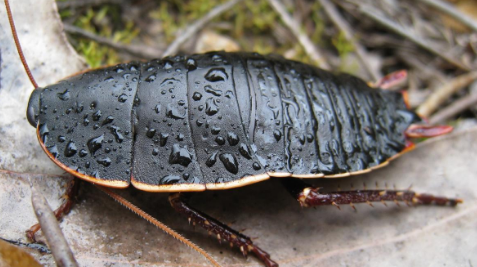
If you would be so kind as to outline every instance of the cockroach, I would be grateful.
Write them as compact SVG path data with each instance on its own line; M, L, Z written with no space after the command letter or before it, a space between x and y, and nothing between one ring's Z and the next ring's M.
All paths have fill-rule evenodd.
M122 189L131 186L146 192L170 193L169 201L173 208L188 219L190 223L201 226L222 241L240 249L243 254L253 253L267 266L279 266L248 237L188 205L189 193L208 190L225 190L249 185L272 178L280 178L284 186L303 207L394 201L417 204L457 205L462 200L417 193L409 190L366 190L325 192L304 182L305 179L339 178L366 173L386 165L393 159L412 149L411 137L432 137L450 132L453 128L446 126L427 127L418 115L408 108L405 94L371 87L359 78L345 74L337 75L309 65L277 56L241 52L237 53L212 52L204 54L171 57L145 62L132 62L85 72L41 89L33 82L36 88L31 95L27 111L28 122L35 128L40 146L52 161L62 169L78 178L101 186L109 194L115 196L108 188Z

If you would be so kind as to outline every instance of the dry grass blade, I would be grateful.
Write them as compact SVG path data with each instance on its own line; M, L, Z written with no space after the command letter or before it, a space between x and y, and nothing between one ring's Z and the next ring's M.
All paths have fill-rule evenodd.
M472 29L473 31L477 32L477 22L473 19L469 17L455 8L451 5L445 2L438 0L419 0L431 6L448 15Z
M435 124L442 123L451 118L457 115L471 107L477 105L477 94L472 94L474 95L464 95L466 96L460 98L447 107L434 114L433 116L429 118L429 123L431 124Z
M53 212L49 206L45 199L33 184L32 189L32 204L35 211L35 214L41 226L42 231L46 238L49 246L55 259L56 264L61 267L74 267L78 266L78 265L68 244L60 228L57 220Z
M416 112L420 115L424 117L429 117L434 111L440 107L442 103L446 101L451 95L464 88L468 85L473 81L477 79L477 71L473 71L475 72L470 72L457 77L445 84L441 87L436 90L424 103L419 106Z
M310 38L302 31L299 24L290 15L286 10L285 6L278 0L267 0L270 4L276 11L278 13L285 24L291 31L295 36L303 47L312 60L315 61L318 66L323 69L330 70L330 67L324 56L312 42Z
M230 9L242 0L231 0L223 4L218 6L213 9L200 19L196 21L189 26L170 44L166 50L162 55L164 57L172 55L178 52L180 46L184 43L196 33L200 30L209 22L214 18L218 16L224 12Z
M445 51L442 51L436 48L432 45L428 41L417 35L411 32L395 22L383 16L380 11L368 5L359 5L359 8L362 13L372 19L389 29L398 34L410 40L421 47L431 52L436 55L441 57L453 65L463 70L470 71L470 68L450 54Z

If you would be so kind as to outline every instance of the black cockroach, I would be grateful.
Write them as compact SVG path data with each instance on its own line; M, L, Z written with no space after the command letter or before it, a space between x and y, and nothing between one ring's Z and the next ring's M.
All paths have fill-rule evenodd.
M410 137L430 137L448 133L452 129L446 126L432 127L421 125L422 119L407 107L404 94L372 88L356 77L344 74L336 75L309 65L275 56L265 56L254 53L211 52L206 54L170 57L148 62L132 62L82 73L44 88L36 88L29 99L27 119L36 129L40 145L53 162L72 175L98 185L114 188L125 188L131 185L140 190L151 192L171 192L169 199L172 206L192 223L201 226L223 241L239 248L244 255L252 252L268 266L277 266L267 253L255 245L251 239L220 222L188 206L186 192L232 189L272 178L280 178L287 189L299 202L301 206L334 205L381 201L400 201L418 204L457 205L461 200L416 193L408 190L366 190L323 193L317 188L308 185L301 179L338 178L365 173L384 166L391 160L413 148Z

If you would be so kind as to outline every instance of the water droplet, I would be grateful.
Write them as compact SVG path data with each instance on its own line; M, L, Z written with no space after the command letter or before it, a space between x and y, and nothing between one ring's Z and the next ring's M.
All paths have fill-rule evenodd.
M237 174L238 172L238 164L237 160L234 155L233 155L229 153L224 153L220 155L219 158L223 164L226 169L230 172L234 174Z
M166 145L167 141L169 135L166 133L160 133L160 139L159 137L160 142L160 146L163 147Z
M225 143L225 139L223 137L219 136L217 136L215 140L216 143L220 145L224 145Z
M184 119L186 114L181 114L177 108L171 104L168 104L167 108L166 109L166 116L170 118L177 119Z
M105 77L104 81L109 82L115 81L113 80L115 79L111 76L106 78Z
M206 106L205 113L210 116L212 116L218 112L219 110L217 104L216 106L216 101L212 98L208 98L206 101Z
M180 181L180 177L176 175L168 175L166 176L165 176L161 178L159 183L162 184L174 184Z
M190 71L192 71L196 69L197 68L197 64L195 60L191 58L189 58L188 60L187 58L186 65L187 69Z
M256 170L260 170L261 168L260 164L256 162L255 161L252 165L253 169Z
M227 79L228 79L228 75L226 73L224 68L211 68L213 69L209 70L205 76L205 79L211 82L224 81Z
M188 173L183 173L182 178L183 176L184 180L188 180L190 178L190 174Z
M47 147L48 150L53 157L56 158L58 157L59 153L56 145L51 146Z
M157 156L159 154L159 150L156 148L155 147L152 151L152 155L155 156Z
M221 177L220 177L216 179L215 182L216 183L224 183L228 181L224 178L222 177Z
M79 154L80 157L84 157L89 154L88 153L85 149L84 149L81 149L78 154Z
M74 142L72 141L70 141L67 145L65 149L65 151L64 153L66 157L70 157L74 156L77 152L77 148Z
M179 144L174 144L169 158L169 163L172 164L179 164L185 167L189 165L192 160L192 156L190 152L188 151L187 147L180 147Z
M210 85L206 85L204 88L204 91L211 94L215 96L220 96L222 95L222 91L217 89L213 89Z
M106 120L103 120L102 125L103 126L110 123L114 121L114 117L113 116L109 116L104 119Z
M211 167L216 163L217 159L217 153L219 152L214 152L211 156L210 155L208 159L207 159L205 164L209 167Z
M183 141L184 139L184 135L181 133L179 133L176 138L178 142L179 141Z
M307 133L306 138L309 143L313 142L314 138L313 134L308 134Z
M167 70L172 68L173 66L173 62L166 60L164 60L164 69Z
M137 67L134 65L130 65L130 66L129 70L132 71L137 71Z
M102 143L104 139L104 134L97 137L90 139L87 143L88 148L90 152L90 153L94 155L94 153L102 147Z
M156 74L152 74L146 78L145 81L148 82L152 82L156 80Z
M156 129L152 128L148 128L150 129L147 129L146 134L147 137L149 138L153 138L156 132Z
M102 114L103 113L99 110L97 111L92 115L93 121L97 121L101 118Z
M159 104L157 104L154 109L157 115L158 114L159 114L161 109L161 105Z
M122 94L118 96L118 101L122 103L126 102L128 98L129 97L125 94Z
M234 93L232 91L228 90L227 92L226 90L225 97L230 99L234 97Z
M248 159L251 159L250 151L247 145L243 143L242 142L239 146L239 151L242 156Z
M239 137L233 132L228 132L227 137L228 143L232 146L233 146L237 145L239 141Z
M151 66L147 68L146 71L149 72L153 72L155 69L155 67L153 66Z
M63 136L58 136L57 140L59 140L57 141L61 143L65 142L66 138Z
M223 60L221 56L217 54L215 54L212 56L212 60L216 62L221 62Z
M119 67L115 69L116 73L121 73L125 70L124 69Z
M47 143L49 134L49 130L46 123L42 124L40 124L39 132L41 137L42 142L45 144Z
M70 95L69 90L65 90L65 91L61 93L57 93L58 98L63 101L65 101L69 100L71 96Z
M274 130L273 134L277 142L279 142L282 136L282 135L281 131L277 130Z
M80 103L76 102L75 104L76 108L75 106L75 112L77 113L81 113L84 109L84 107L82 103Z
M98 163L104 166L105 167L106 167L110 166L112 162L110 158L108 157L104 157L106 158L98 159L97 162Z
M203 95L198 92L194 92L193 96L192 97L195 101L199 101L202 97L202 96Z
M115 136L115 139L117 143L122 143L124 139L123 135L119 132L121 131L119 127L115 126L111 126L110 128L110 132Z
M221 129L220 127L214 126L211 128L211 133L214 135L216 135L220 133Z

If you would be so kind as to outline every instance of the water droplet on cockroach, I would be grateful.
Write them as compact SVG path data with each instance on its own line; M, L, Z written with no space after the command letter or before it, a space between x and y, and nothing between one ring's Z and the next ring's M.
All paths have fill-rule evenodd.
M204 105L199 105L198 110L201 111L204 109Z
M248 159L251 159L251 157L249 149L247 145L243 143L242 142L239 146L239 151L242 156Z
M159 150L156 148L155 147L152 151L152 155L155 156L157 156L159 154Z
M216 163L217 157L217 153L219 152L214 152L211 156L210 155L208 159L207 159L205 164L209 167L211 167Z
M94 153L102 147L102 143L104 139L104 134L97 137L95 137L91 139L87 142L88 150L89 148L90 153L94 155Z
M77 113L81 113L84 109L84 107L82 103L80 103L76 102L75 104L76 108L75 106L75 112Z
M81 149L78 154L79 154L80 157L84 157L89 154L88 153L85 149L84 149Z
M298 138L300 143L302 144L300 145L304 145L306 140L306 138L304 134L300 134Z
M90 175L91 176L97 178L101 177L100 176L100 172L97 170L95 170L91 172Z
M121 73L125 70L124 69L119 67L115 69L116 73Z
M146 134L147 137L149 138L153 138L156 132L156 129L152 128L148 128L150 129L147 129Z
M98 163L104 166L105 167L111 166L110 165L112 162L110 158L108 157L104 157L106 158L98 159L97 162Z
M166 116L170 118L177 119L184 119L186 114L181 114L177 108L171 104L168 104L167 108L166 109Z
M196 123L197 126L200 127L204 124L204 122L200 120L197 120Z
M102 114L103 113L99 110L97 111L92 115L93 121L97 121L101 118Z
M313 134L308 134L307 133L306 138L309 143L313 142L314 138Z
M185 180L187 181L190 177L190 174L188 173L183 173L182 176L184 179Z
M282 136L282 135L281 131L277 130L274 130L273 134L277 142L279 142Z
M228 90L227 92L226 90L225 97L228 98L229 98L229 99L234 97L234 93L232 91Z
M233 132L228 132L227 137L228 143L232 146L233 146L237 145L239 141L239 137Z
M67 145L65 149L65 151L64 153L66 157L70 157L74 156L77 152L77 148L74 142L72 141L70 141Z
M221 128L216 126L212 126L211 129L211 133L214 135L216 135L220 133L221 129Z
M213 69L209 70L205 76L205 79L211 82L224 81L227 79L228 79L228 75L226 73L224 68L211 68Z
M160 180L159 184L174 184L180 181L180 177L175 175L169 175L162 177Z
M125 94L122 94L118 96L118 101L122 103L126 102L128 98L129 97Z
M237 160L234 155L233 155L229 153L224 153L220 155L219 158L223 164L226 169L230 172L234 174L237 174L238 172L238 164Z
M108 128L110 128L110 131L114 136L117 143L122 143L124 139L123 135L120 132L120 128L116 126L112 126Z
M147 82L152 82L156 80L156 74L153 74L149 76L144 80Z
M184 100L180 100L177 102L179 106L184 106L186 102Z
M215 100L212 98L208 98L206 101L206 106L205 113L210 116L212 116L218 112L219 110Z
M211 94L215 96L220 96L222 95L222 91L221 90L213 89L210 85L207 85L204 87L204 91Z
M114 77L111 76L106 78L105 77L104 81L109 82L110 82L114 81Z
M46 123L42 124L40 124L39 132L41 137L42 142L45 144L46 144L48 140L49 130Z
M134 65L130 65L129 70L132 71L137 71L137 67Z
M166 60L164 60L164 69L167 70L172 68L173 66L173 62Z
M190 71L192 71L196 69L197 68L197 64L195 60L191 58L189 58L188 60L187 58L186 65L187 69Z
M166 133L160 133L160 139L159 137L160 142L160 146L163 147L166 145L167 141L169 135Z
M109 116L107 117L103 120L102 125L103 126L110 123L114 121L114 117L113 116Z
M184 139L184 135L181 133L179 133L176 137L177 141L183 141Z
M161 105L159 104L157 104L154 109L157 115L158 114L159 114L161 109Z
M61 93L57 93L58 98L63 101L65 101L69 100L71 96L70 95L69 90L65 90L65 91Z
M215 140L216 143L220 145L224 145L225 143L225 139L223 137L219 136L217 136Z
M90 109L95 109L97 105L97 103L98 102L94 101L90 103Z
M260 170L261 168L260 164L256 162L255 161L252 165L252 168L255 170Z
M155 71L156 68L153 66L151 66L146 69L147 72L151 72Z
M99 124L94 124L93 127L94 130L100 129L98 128L100 127Z
M203 95L198 92L194 92L193 96L192 97L195 101L199 101L202 97L202 96Z
M66 138L63 136L58 136L57 140L59 140L57 141L61 143L65 142Z
M89 122L88 115L85 115L84 117L83 124L84 126L88 126L90 121Z
M212 56L212 60L216 62L221 62L223 60L221 56L217 54L215 54Z
M171 153L169 159L169 164L179 164L185 167L189 165L192 160L192 156L190 152L188 151L187 147L180 147L179 144L174 144L172 148Z
M58 157L59 153L56 145L51 146L47 147L48 150L53 157L56 158Z

